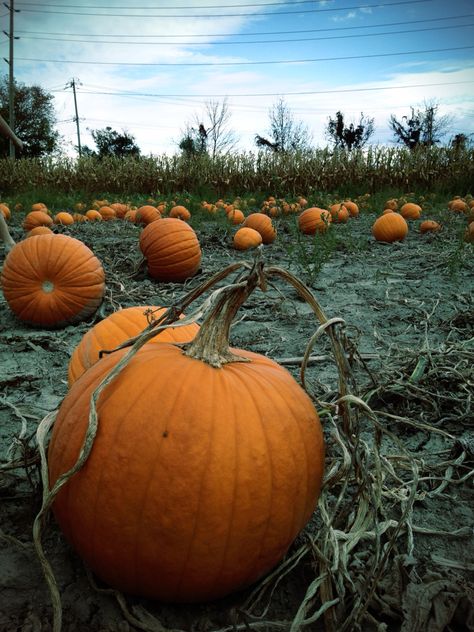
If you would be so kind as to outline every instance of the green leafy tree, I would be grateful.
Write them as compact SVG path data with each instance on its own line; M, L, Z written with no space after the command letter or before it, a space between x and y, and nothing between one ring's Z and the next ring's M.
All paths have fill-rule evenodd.
M419 146L429 147L439 143L441 139L447 132L452 119L449 115L439 116L438 112L439 108L439 104L431 102L432 103L425 103L423 109L416 109L411 107L411 114L404 116L399 120L392 114L389 121L389 127L392 129L396 142L404 145L412 150Z
M311 140L311 134L306 125L302 122L296 120L291 110L283 98L280 98L278 102L272 106L269 112L269 133L267 138L256 133L255 142L258 147L262 147L274 152L285 153L295 151L302 151L310 147Z
M88 155L97 156L101 158L109 156L119 156L117 157L131 156L140 157L140 149L136 144L133 136L122 130L122 134L108 126L102 129L89 130L94 140L97 151L93 151L87 146L82 147L81 152L84 155Z
M61 138L55 127L57 120L53 102L54 97L39 86L35 85L29 86L15 81L14 88L14 109L15 119L14 132L23 143L23 149L16 151L17 157L39 157L59 151ZM5 120L9 122L9 77L5 75L0 81L0 113ZM0 157L5 157L9 155L9 139L0 135Z
M326 130L326 137L333 143L335 147L349 150L362 148L368 141L374 132L374 119L366 116L361 112L358 124L351 123L347 126L344 120L344 115L341 111L337 111L334 119L329 116L328 124Z

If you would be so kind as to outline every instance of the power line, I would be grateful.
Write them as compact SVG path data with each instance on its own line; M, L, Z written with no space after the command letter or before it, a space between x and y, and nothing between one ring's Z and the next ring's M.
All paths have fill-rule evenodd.
M446 20L472 18L474 13L427 19L373 24L369 25L358 25L330 28L306 29L244 33L239 34L240 37L274 35L297 34L322 32L326 32L384 27L418 24L422 23L444 21ZM114 33L115 37L126 38L124 37L157 38L180 38L190 36L194 38L201 37L226 37L236 35L232 32L230 33L195 34L167 35L145 35L141 34L135 35ZM106 37L110 34L74 33L39 31L21 30L17 29L16 33L23 33L39 35L59 35L77 37L85 36L94 37Z
M147 6L121 6L73 5L69 4L67 8L96 9L116 9L123 10L132 9L143 10L156 9L160 10L177 9L183 10L194 9L203 9L222 8L222 5L180 6L182 7L172 6L155 7ZM309 4L314 3L314 0L295 0L292 2L286 2L274 1L263 3L226 4L226 8L253 7L277 6L288 5ZM20 5L54 7L64 8L64 4L41 3L35 2L25 2L27 1L18 3Z
M211 14L202 15L200 14L184 15L180 14L157 15L143 14L127 14L76 12L54 11L50 11L39 9L22 9L23 12L50 14L59 15L75 15L103 17L124 17L145 18L149 19L154 17L162 19L173 18L184 18L188 19L205 18L214 18L237 17L254 16L256 13L241 13ZM307 9L296 11L279 11L277 15L283 15L307 13L316 13L331 12L347 10L364 9L390 7L409 4L410 5L421 3L431 2L434 0L400 0L396 2L383 4L378 3L374 4L366 4L348 7L311 9ZM160 8L155 9L160 11Z
M396 89L407 89L427 87L433 87L468 84L474 84L474 80L420 84L401 85L393 86L381 86L366 88L337 89L313 91L284 92L270 93L247 93L191 94L160 94L132 92L83 91L83 94L118 96L134 96L158 98L181 98L185 99L190 98L226 98L243 97L247 98L254 97L261 97L298 96L324 94L350 93L355 92L382 91ZM55 93L60 91L51 91Z
M306 37L304 42L311 41L322 41L343 39L372 37L399 34L404 34L417 33L429 31L456 29L472 27L474 23L467 24L443 26L420 28L408 30L401 30L359 34L337 35L318 37ZM159 45L163 46L184 45L192 46L201 45L209 46L210 42L179 42L178 44L167 42L129 42L114 40L95 40L41 37L22 36L22 39L63 42L97 43L127 45L141 45L154 46ZM212 42L212 46L221 45L234 45L243 44L247 45L254 44L283 43L293 42L299 44L292 38L290 39L275 39L251 41L223 42Z
M59 60L17 57L18 60L25 61L31 61L45 63L67 63L74 64L127 66L180 67L184 66L188 67L217 66L236 66L294 64L333 61L339 61L397 56L406 55L445 52L473 49L474 45L470 46L452 47L437 49L431 49L411 51L400 51L396 52L346 56L338 57L331 57L291 60L273 60L253 61L231 62L137 62L109 62L74 60Z

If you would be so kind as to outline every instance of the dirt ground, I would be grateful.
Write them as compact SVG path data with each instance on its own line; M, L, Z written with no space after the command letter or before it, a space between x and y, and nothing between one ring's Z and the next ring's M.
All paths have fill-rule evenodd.
M474 301L474 262L472 245L462 245L459 220L436 235L421 236L415 221L405 242L391 245L374 242L369 229L375 216L369 213L331 230L339 231L338 242L330 256L309 238L294 246L294 232L287 219L277 220L278 236L274 244L264 247L265 262L291 270L308 284L328 317L341 317L345 322L345 333L363 359L353 364L358 396L382 416L378 417L420 464L420 482L411 512L413 527L400 536L377 583L377 597L370 602L362 630L414 632L474 631L474 496L473 491ZM169 305L233 260L252 260L252 255L232 250L230 233L217 221L202 222L197 229L203 252L201 271L184 285L157 283L139 268L138 227L119 221L105 225L79 224L63 230L90 245L106 270L107 290L104 302L93 320L58 330L35 329L15 320L2 295L0 301L0 632L40 632L52 630L52 610L50 594L32 543L32 524L42 501L34 430L43 417L58 407L67 391L67 367L71 353L89 327L118 308L141 304ZM329 630L327 619L308 617L303 627L293 622L318 571L310 554L274 583L264 619L249 615L247 605L255 587L216 603L188 606L165 605L131 597L118 598L95 585L51 518L43 531L43 545L60 590L64 631L119 632L142 629L199 632L246 630ZM282 361L298 380L300 367L291 360L302 356L307 343L318 327L310 309L290 287L276 281L264 294L258 289L239 313L231 333L231 343ZM306 374L307 389L317 402L332 402L337 396L337 374L327 335L317 339ZM358 540L347 569L356 584L367 571L359 568L371 546L370 538ZM316 515L291 548L288 557L312 535L317 543L320 524ZM328 416L321 415L328 442L328 465L337 457ZM362 431L366 443L375 440L370 421L363 420ZM398 508L395 492L387 499L396 521ZM12 221L12 235L17 240L22 234L19 221Z

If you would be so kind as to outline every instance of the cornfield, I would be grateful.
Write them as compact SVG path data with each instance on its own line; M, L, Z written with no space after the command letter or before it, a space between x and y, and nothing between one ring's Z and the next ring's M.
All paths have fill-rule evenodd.
M57 192L68 193L76 191L92 192L105 191L118 194L142 193L147 194L168 194L178 191L190 191L204 195L209 191L222 195L237 191L270 191L277 195L332 191L349 192L353 190L372 192L385 188L435 190L440 193L453 191L461 193L468 191L474 181L474 149L422 148L413 151L403 148L376 147L348 152L344 150L317 149L303 153L273 154L269 152L229 154L212 159L206 155L191 157L162 155L134 158L108 157L100 160L94 157L73 158L7 159L0 160L0 195L9 195L29 190L53 189Z

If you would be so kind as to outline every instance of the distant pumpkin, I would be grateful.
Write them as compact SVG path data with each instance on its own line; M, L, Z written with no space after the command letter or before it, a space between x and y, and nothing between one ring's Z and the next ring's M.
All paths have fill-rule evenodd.
M191 217L191 214L189 210L185 207L181 205L176 205L171 208L171 209L169 213L169 217L172 218L177 218L185 221L189 221Z
M343 201L343 204L349 212L350 216L353 217L357 217L359 214L359 209L358 205L354 202L350 200L347 200Z
M105 205L98 208L99 212L102 217L102 219L106 221L110 221L116 219L116 213L114 209L109 206Z
M422 211L421 206L413 203L404 203L400 209L400 214L403 218L408 219L419 219Z
M422 234L429 232L435 232L439 230L440 230L441 226L439 223L433 220L426 220L422 222L421 223L419 229Z
M102 215L101 214L98 210L93 209L89 209L85 214L85 215L89 221L102 221L103 219Z
M70 225L74 224L74 219L72 215L68 212L64 211L61 211L55 215L53 220L55 224L66 225Z

